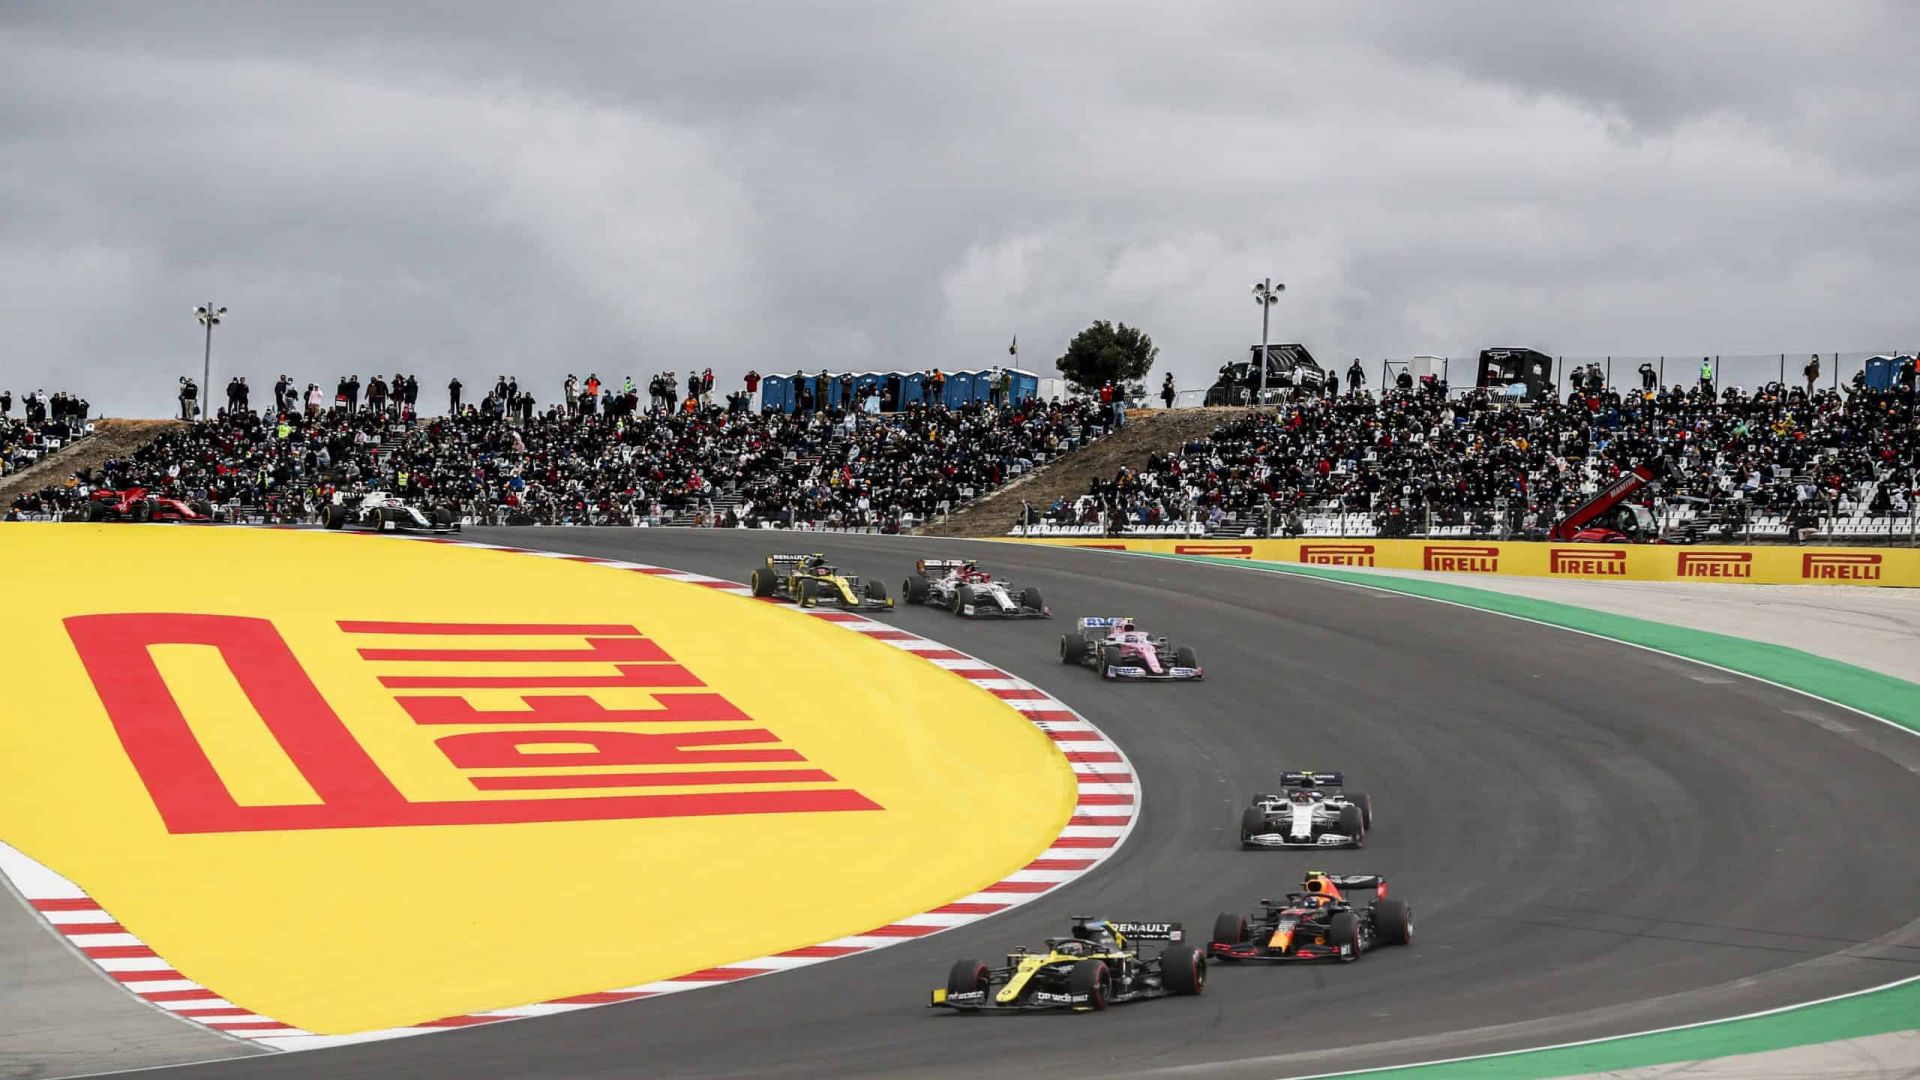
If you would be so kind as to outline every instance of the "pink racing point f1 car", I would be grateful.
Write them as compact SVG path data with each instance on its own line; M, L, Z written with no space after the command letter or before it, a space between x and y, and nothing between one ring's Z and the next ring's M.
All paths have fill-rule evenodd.
M1165 637L1156 637L1137 629L1131 617L1087 617L1078 619L1075 632L1060 638L1060 659L1063 664L1077 664L1094 669L1105 679L1171 681L1200 680L1205 675L1192 649L1186 646L1172 647Z

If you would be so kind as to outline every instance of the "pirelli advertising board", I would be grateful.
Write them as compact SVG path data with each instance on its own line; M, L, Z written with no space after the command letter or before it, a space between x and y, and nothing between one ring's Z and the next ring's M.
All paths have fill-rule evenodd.
M1765 584L1812 584L1920 587L1920 549L1847 547L1607 545L1527 542L1352 539L1292 540L1222 540L1050 538L1027 542L1100 549L1232 558L1313 565L1596 580L1693 581Z

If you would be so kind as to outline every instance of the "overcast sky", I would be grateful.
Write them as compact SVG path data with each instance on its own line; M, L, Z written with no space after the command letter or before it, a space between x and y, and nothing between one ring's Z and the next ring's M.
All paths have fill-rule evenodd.
M1018 333L1023 365L1047 373L1073 332L1102 317L1142 326L1185 387L1259 339L1253 280L1285 281L1272 340L1303 340L1327 363L1523 343L1567 355L1864 350L1920 345L1914 298L1920 239L1920 7L1911 3L1127 3L455 3L35 4L0 2L0 388L74 388L117 416L163 413L180 373L199 374L202 340L190 310L209 298L232 309L214 340L215 384L243 372L261 397L280 372L328 385L345 370L419 373L438 409L446 379L516 374L548 402L567 371L613 379L712 365L728 385L746 370L990 366Z

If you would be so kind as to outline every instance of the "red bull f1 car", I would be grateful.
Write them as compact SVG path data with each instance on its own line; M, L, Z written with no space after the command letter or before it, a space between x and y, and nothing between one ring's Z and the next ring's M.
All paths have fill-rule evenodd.
M1264 848L1312 847L1362 847L1373 824L1373 809L1369 795L1344 791L1341 772L1287 771L1281 775L1282 793L1256 795L1243 813L1240 831L1242 846Z
M87 504L86 517L89 522L174 522L192 524L208 524L214 521L211 505L203 501L189 501L158 495L143 486L121 490L101 489L93 491Z
M1193 650L1186 646L1172 647L1165 637L1156 637L1139 630L1131 617L1086 617L1078 620L1074 632L1060 639L1060 661L1065 664L1077 664L1094 669L1105 679L1170 681L1201 680L1205 674Z
M1259 910L1249 915L1226 913L1218 915L1208 953L1217 960L1279 963L1330 960L1350 963L1377 946L1411 943L1413 936L1412 906L1407 901L1388 897L1386 880L1378 875L1330 875L1320 871L1307 871L1301 892L1288 893L1283 903L1261 898Z
M901 590L906 603L940 607L967 618L1047 618L1051 616L1038 589L1030 586L1021 588L996 580L973 560L947 560L921 559L915 563L915 573L905 579Z
M1098 1011L1119 1003L1176 995L1195 995L1205 991L1206 957L1201 949L1184 943L1180 923L1121 922L1075 915L1069 937L1046 939L1044 952L1020 948L1008 955L1005 964L996 968L971 958L954 963L945 988L932 991L930 1007L967 1011L1067 1009L1078 1012ZM1152 941L1170 943L1155 955L1143 954L1138 943Z
M857 575L843 574L820 554L769 554L765 567L753 569L750 576L751 592L756 597L784 599L806 609L824 605L853 610L890 610L894 605L883 583L877 580L862 581Z

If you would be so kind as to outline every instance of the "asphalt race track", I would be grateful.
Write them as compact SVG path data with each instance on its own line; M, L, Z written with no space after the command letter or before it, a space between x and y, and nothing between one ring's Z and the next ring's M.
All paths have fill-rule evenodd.
M916 555L970 554L1017 583L1039 586L1057 616L1053 623L968 623L939 610L905 609L884 617L1041 683L1094 720L1129 752L1144 785L1143 817L1128 843L1099 873L1001 917L861 957L699 992L440 1035L157 1072L206 1078L489 1077L1191 1076L1268 1078L1415 1061L1601 1036L1746 1013L1920 974L1920 738L1780 689L1648 652L1496 616L1329 583L1216 567L1012 545L757 532L531 529L470 531L468 539L633 559L742 580L770 548L818 550L896 590ZM1306 868L1383 873L1415 907L1417 942L1338 967L1213 968L1205 996L1122 1006L1102 1015L954 1015L922 1008L957 957L997 960L1009 947L1064 933L1070 913L1182 921L1203 940L1216 913L1286 891ZM1364 852L1244 852L1237 845L1238 813L1251 793L1272 788L1282 765L1346 770L1351 788L1372 794L1379 820ZM1210 675L1201 685L1111 685L1056 663L1056 638L1079 614L1133 614L1144 628L1194 646ZM780 919L785 896L739 897L740 920ZM818 690L861 675L826 661Z

